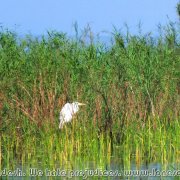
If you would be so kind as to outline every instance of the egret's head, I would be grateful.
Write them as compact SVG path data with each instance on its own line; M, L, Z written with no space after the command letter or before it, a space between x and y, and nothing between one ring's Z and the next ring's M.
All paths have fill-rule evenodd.
M74 112L77 112L79 110L79 106L82 106L87 104L76 102L74 102L72 103Z

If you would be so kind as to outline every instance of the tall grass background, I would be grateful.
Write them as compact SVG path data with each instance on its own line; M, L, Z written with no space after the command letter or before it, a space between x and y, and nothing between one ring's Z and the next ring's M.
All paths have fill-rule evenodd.
M45 36L37 37L29 35L20 39L17 33L4 29L0 30L0 145L0 168L14 168L18 166L27 167L33 166L42 167L63 167L67 168L88 167L87 162L92 162L91 166L105 168L113 156L119 158L126 168L130 168L132 160L138 165L145 161L150 162L159 162L165 164L172 162L179 163L180 147L179 149L180 127L179 119L180 105L180 27L171 23L164 27L160 27L158 37L153 37L151 33L132 35L128 30L123 34L116 30L111 34L112 44L109 46L95 39L91 30L86 28L80 36L76 30L76 38L69 38L66 34L54 31L48 32ZM87 103L86 107L82 108L74 120L62 130L58 130L58 118L60 110L65 103L75 101Z

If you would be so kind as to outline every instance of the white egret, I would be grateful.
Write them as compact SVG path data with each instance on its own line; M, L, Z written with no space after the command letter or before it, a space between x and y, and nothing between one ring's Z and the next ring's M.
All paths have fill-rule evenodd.
M66 103L62 108L60 112L60 115L59 120L60 120L59 129L62 129L64 124L65 123L70 122L75 114L79 111L79 106L81 106L85 105L84 103L74 102L72 103Z

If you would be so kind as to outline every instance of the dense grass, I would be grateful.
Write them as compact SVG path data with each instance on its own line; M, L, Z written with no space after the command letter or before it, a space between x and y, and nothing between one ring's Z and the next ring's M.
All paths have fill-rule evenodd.
M138 166L145 161L167 164L172 162L179 163L179 148L180 126L179 122L180 102L180 44L179 29L169 24L161 33L157 39L148 34L131 35L129 32L125 35L115 32L112 37L114 43L109 47L99 42L94 43L92 37L86 44L82 35L74 40L69 38L64 33L52 32L39 38L28 36L24 38L18 38L16 33L1 29L0 36L0 140L0 167L14 168L19 165L25 167L35 166L40 167L62 167L74 169L78 166L82 168L88 166L85 162L95 162L94 168L100 167L104 168L111 160L110 156L114 156L121 159L125 167L129 167L133 159ZM58 129L58 118L60 109L67 102L76 100L87 103L87 106L82 108L76 118L62 130Z

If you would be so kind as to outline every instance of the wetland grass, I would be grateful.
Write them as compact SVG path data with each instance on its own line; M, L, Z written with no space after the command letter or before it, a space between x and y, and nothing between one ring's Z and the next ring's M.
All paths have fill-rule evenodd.
M114 43L109 48L99 43L85 44L81 39L71 40L64 34L56 32L48 32L47 37L42 36L40 39L28 36L19 40L15 33L8 31L0 31L0 134L0 168L14 169L18 167L25 168L36 167L53 169L57 168L70 169L100 168L104 169L111 168L112 159L119 162L123 169L131 169L132 160L139 167L144 163L156 162L161 163L164 167L172 163L179 164L180 146L179 148L180 128L179 114L180 110L179 68L180 64L180 57L179 30L169 29L156 40L150 35L124 36L116 32L114 36ZM58 120L60 108L68 101L80 100L88 105L76 116L72 123L66 125L62 131L58 129Z

